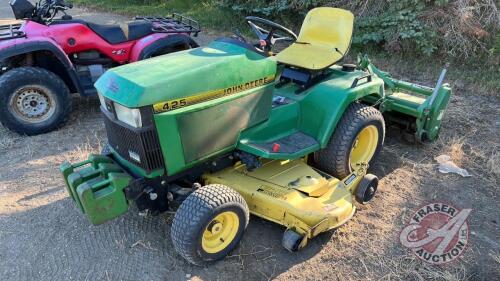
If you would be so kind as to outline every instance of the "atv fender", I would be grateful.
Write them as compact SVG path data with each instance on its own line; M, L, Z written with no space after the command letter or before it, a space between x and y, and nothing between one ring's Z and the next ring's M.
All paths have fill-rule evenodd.
M199 46L190 36L183 34L176 34L172 35L161 33L156 33L143 38L136 43L131 51L130 62L135 62L143 59L149 57L149 55L160 49L163 49L168 47L187 46L194 48Z
M12 57L31 53L39 51L46 51L51 53L60 63L65 68L60 70L56 74L60 76L67 85L71 92L77 92L84 95L84 91L72 63L66 55L64 51L58 46L56 42L49 38L39 37L28 39L23 38L5 41L0 44L0 63Z

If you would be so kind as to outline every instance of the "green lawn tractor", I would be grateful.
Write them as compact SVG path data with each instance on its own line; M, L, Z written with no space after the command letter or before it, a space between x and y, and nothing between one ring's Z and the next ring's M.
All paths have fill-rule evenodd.
M218 39L206 46L163 56L109 70L96 82L110 146L100 155L90 155L87 161L75 164L63 163L61 169L69 195L95 226L124 214L132 206L142 212L157 214L167 211L176 211L171 230L173 244L178 253L191 263L199 265L225 257L240 241L252 214L284 226L283 246L290 251L297 251L318 234L338 227L348 221L356 211L355 202L366 203L374 197L378 182L377 177L367 173L368 165L382 148L385 134L385 121L401 125L422 142L436 139L452 90L442 83L444 74L434 89L396 80L373 66L367 58L360 58L358 65L336 65L349 50L355 17L348 11L332 8L317 8L308 12L298 37L288 29L269 20L247 16L246 21L259 38L259 42L249 43L241 36ZM273 54L273 47L288 42L290 46L277 54Z

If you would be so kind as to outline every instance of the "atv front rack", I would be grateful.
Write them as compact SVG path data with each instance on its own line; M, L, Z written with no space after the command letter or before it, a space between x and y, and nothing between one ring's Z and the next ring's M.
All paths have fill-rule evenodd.
M152 22L153 26L152 31L158 33L187 33L191 35L197 36L201 29L200 24L196 21L190 18L181 15L174 12L170 17L135 17L135 20L140 20Z
M20 30L23 24L19 23L17 24L0 25L0 40L4 40L27 37L26 36L26 34L22 31Z

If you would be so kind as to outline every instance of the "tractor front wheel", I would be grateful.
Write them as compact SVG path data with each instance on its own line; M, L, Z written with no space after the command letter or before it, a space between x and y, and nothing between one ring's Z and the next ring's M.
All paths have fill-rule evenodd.
M383 145L385 134L385 123L382 114L375 108L359 103L353 103L347 109L338 124L326 148L319 151L314 154L314 159L318 168L340 179L347 177L352 172L355 165L362 162L369 163L375 158L380 151Z
M223 258L238 245L248 224L249 218L249 209L243 197L235 191L223 185L213 184L200 188L187 197L176 212L172 225L171 231L171 235L174 247L181 256L191 263L197 265L202 265L212 261L219 260Z

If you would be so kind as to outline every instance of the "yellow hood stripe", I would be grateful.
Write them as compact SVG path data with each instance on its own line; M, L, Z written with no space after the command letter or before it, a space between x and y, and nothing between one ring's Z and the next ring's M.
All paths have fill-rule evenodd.
M273 82L276 76L272 75L272 76L265 77L260 79L254 80L241 84L221 89L213 90L209 91L193 96L158 103L153 105L155 113L160 113L174 110L200 103L211 100L231 95L248 90L269 84Z

